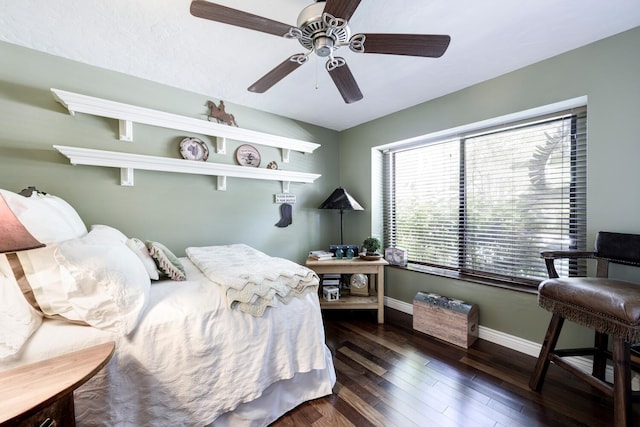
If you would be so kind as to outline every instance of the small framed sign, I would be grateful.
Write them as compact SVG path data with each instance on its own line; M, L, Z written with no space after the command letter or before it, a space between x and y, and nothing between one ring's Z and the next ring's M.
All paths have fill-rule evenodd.
M275 202L273 203L282 204L280 203L295 204L296 202L296 195L288 193L278 193L280 194L275 194L274 197Z
M385 260L390 263L388 264L402 266L407 266L408 262L408 257L407 250L395 247L385 248Z

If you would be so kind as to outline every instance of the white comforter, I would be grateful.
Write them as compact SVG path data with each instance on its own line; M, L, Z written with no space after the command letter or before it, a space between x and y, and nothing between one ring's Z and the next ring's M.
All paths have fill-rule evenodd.
M261 317L254 317L228 307L224 293L219 286L213 284L186 258L181 258L189 279L184 282L163 281L153 284L149 306L136 330L129 337L115 337L94 328L47 320L27 344L21 356L21 364L111 339L116 340L116 353L108 365L76 393L76 412L78 425L131 426L163 425L180 426L200 426L212 423L218 416L260 396L268 386L280 380L292 378L295 374L320 370L332 370L330 353L324 344L324 333L317 293L309 293L301 298L294 298L285 306L279 301ZM314 397L331 393L332 383L328 381L320 390L314 390Z
M245 244L234 244L219 246L197 247L190 247L186 249L186 253L189 258L210 280L223 288L230 308L235 308L254 316L262 316L266 308L276 306L280 302L288 303L293 297L300 297L310 292L317 292L319 280L314 271L286 259L269 256Z

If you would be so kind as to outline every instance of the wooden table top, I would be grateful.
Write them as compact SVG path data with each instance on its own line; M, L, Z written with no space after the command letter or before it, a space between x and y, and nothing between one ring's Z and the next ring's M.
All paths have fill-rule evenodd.
M352 259L343 258L341 259L319 260L315 260L310 258L307 259L305 265L308 266L324 266L328 265L335 266L344 266L359 265L382 266L390 264L382 257L376 260L365 260L359 257L355 257Z
M0 373L0 423L8 422L19 416L35 413L80 386L88 380L107 364L113 354L116 344L112 341L106 343L6 371Z

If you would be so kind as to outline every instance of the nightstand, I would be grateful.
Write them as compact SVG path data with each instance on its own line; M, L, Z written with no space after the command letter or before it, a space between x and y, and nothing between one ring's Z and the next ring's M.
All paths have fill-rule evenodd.
M333 301L320 300L320 305L322 309L373 309L377 310L377 317L378 323L384 323L384 267L389 263L383 258L370 261L359 258L351 259L336 259L317 261L318 260L307 259L306 266L314 271L318 274L333 273L346 274L353 274L360 273L375 276L375 281L370 279L368 282L370 287L368 296L341 296L340 299ZM375 282L375 290L370 288Z
M73 391L94 376L101 368L105 366L112 356L115 348L113 341L6 371L0 373L0 426L75 426L75 418L73 396Z

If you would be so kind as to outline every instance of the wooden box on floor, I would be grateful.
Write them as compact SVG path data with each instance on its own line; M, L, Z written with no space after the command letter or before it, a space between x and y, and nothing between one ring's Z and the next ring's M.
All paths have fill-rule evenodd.
M467 348L473 344L478 336L478 309L476 305L426 292L418 292L413 301L413 329L461 347Z

